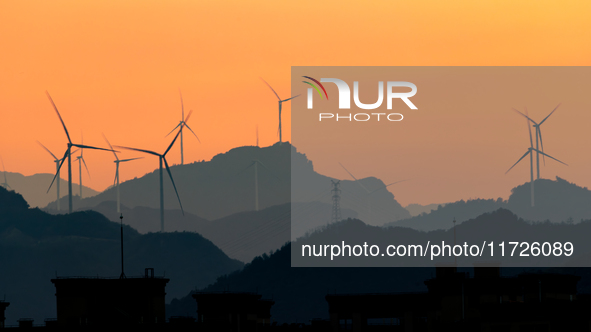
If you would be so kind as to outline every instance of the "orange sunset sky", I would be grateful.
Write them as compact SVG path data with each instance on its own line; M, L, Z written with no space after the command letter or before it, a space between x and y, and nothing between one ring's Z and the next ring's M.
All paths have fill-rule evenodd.
M0 1L0 153L8 171L28 175L56 171L51 157L36 144L37 139L61 157L66 147L66 137L45 94L49 90L75 142L83 132L85 144L105 147L101 132L114 144L163 151L170 142L165 136L180 120L179 88L183 92L186 110L194 110L189 124L202 140L200 145L193 136L185 135L185 162L206 159L240 145L255 145L255 127L259 126L260 146L268 146L277 141L277 103L275 97L259 78L264 77L282 97L290 95L290 66L404 66L408 65L495 66L586 66L591 64L591 3L584 1L297 1L60 1L14 1ZM452 191L432 190L428 183L419 181L396 188L396 197L400 204L445 202L473 197L508 197L511 188L526 181L528 174L524 165L497 186L478 192L469 187L470 177L478 178L478 173L461 175L467 177ZM112 153L87 150L85 156L92 178L83 180L84 184L100 191L112 185L115 172ZM544 171L544 177L562 176L583 186L590 186L591 159L556 153L572 164L565 174L558 167ZM526 136L524 123L509 113L516 122L509 127L523 131L514 151L497 151L501 175L524 152ZM154 170L158 165L155 156L121 166L121 180L127 180ZM557 138L573 130L566 123L582 124L572 113L558 120L559 112L545 131ZM325 164L320 160L314 163L323 174L344 179L348 175L336 164ZM283 120L283 140L290 140L290 104L285 104ZM170 163L180 163L179 147L175 147L167 158ZM556 105L548 105L549 110L529 110L532 117L541 118ZM404 178L421 178L410 166L404 172ZM376 175L387 181L396 180L383 174L361 173L358 177ZM127 152L121 157L130 158L141 155ZM575 143L587 148L589 140ZM72 175L78 183L77 164ZM548 139L548 149L558 150Z

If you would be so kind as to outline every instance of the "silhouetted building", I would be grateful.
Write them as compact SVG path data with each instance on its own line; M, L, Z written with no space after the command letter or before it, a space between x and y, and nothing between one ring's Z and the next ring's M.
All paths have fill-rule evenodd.
M275 301L269 300L261 299L262 295L254 293L228 292L220 292L216 293L197 293L193 295L197 302L198 323L202 328L220 331L233 331L237 332L250 331L260 331L262 328L270 326L270 320L271 316L270 311Z
M342 330L361 331L387 329L394 331L560 331L589 330L591 322L588 313L591 308L589 300L577 298L576 285L580 277L560 274L522 274L515 277L500 277L500 268L474 268L474 278L469 278L468 273L458 273L454 267L442 267L437 269L436 277L425 281L428 291L423 293L381 294L343 294L327 295L332 331Z
M100 278L57 278L51 280L56 288L57 312L57 325L62 326L115 326L135 324L165 323L165 287L170 279L154 277L153 273L149 276L146 270L146 277L116 279Z
M0 328L4 328L5 324L5 312L6 308L11 304L8 302L7 302L0 300Z

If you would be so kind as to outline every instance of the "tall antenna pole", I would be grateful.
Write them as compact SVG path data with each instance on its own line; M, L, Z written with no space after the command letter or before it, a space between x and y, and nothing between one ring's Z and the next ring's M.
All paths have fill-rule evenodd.
M258 211L259 211L259 203L258 186L258 171L257 166L258 162L256 161L254 162L255 178L255 210Z
M334 180L331 180L333 187L332 191L331 189L332 195L332 202L333 200L332 210L331 223L335 223L340 221L341 219L340 202L340 180L335 182Z
M123 230L122 221L123 217L121 213L120 217L120 221L121 229L120 227L121 243L121 271L120 279L125 279L126 277L124 273L124 260L123 241Z
M453 222L454 240L454 248L456 244L456 221L454 216ZM457 256L454 255L454 260L456 268L457 266Z

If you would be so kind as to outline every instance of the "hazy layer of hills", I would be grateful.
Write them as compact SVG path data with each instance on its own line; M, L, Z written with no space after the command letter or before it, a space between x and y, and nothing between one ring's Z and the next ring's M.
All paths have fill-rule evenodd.
M77 212L65 215L50 215L38 209L31 209L20 194L0 188L0 292L11 304L7 313L7 324L14 324L19 317L34 317L40 324L42 319L56 316L55 305L55 288L49 280L57 276L87 276L118 277L120 273L120 225L93 211ZM142 276L145 267L155 268L156 275L165 275L171 279L166 289L168 299L186 294L187 290L204 287L214 281L217 276L239 269L244 264L228 257L210 241L195 233L153 233L142 235L128 226L124 226L125 272L127 276Z
M211 161L171 166L171 170L185 211L204 219L211 221L237 213L255 210L255 170L252 166L254 159L261 162L257 167L259 200L260 209L293 202L316 202L332 204L331 178L315 172L311 161L288 143L284 143L262 148L254 146L239 147L213 157ZM399 204L388 190L382 188L386 186L381 180L372 177L358 180L366 188L375 192L370 195L357 183L347 180L341 181L342 196L341 201L342 208L353 210L361 218L372 224L380 225L391 221L410 217L409 213ZM122 204L130 208L141 206L159 209L159 170L155 171L138 178L124 182L120 186ZM75 205L75 208L93 208L103 202L115 200L116 190L111 188L91 198L85 198ZM165 173L164 186L166 210L179 210L179 204L169 179ZM319 225L310 225L316 227L330 221L330 214ZM51 210L55 209L55 202L46 207ZM297 230L302 234L309 229ZM291 183L298 183L292 189ZM157 166L157 158L153 164Z
M288 203L270 207L257 211L249 211L236 213L216 220L210 221L186 212L183 217L180 210L166 210L166 217L165 231L170 232L181 231L187 231L199 233L212 242L230 257L245 262L249 262L257 256L277 249L290 240L290 217L293 212L305 214L306 224L303 225L306 230L313 229L320 225L326 225L330 219L331 213L331 206L324 203L313 202L309 203L296 203L292 206ZM132 227L142 234L160 231L160 215L158 209L138 206L133 208L122 206L121 211L124 217L123 223ZM118 220L119 215L116 211L116 203L111 201L101 203L92 209L104 215L110 220ZM343 209L341 214L346 218L353 218L357 215L353 210ZM295 231L292 235L303 236L304 232L296 235Z
M534 180L535 207L531 207L531 191L530 183L523 184L512 189L512 193L507 201L500 199L478 199L465 201L463 200L439 206L430 213L424 213L414 217L386 224L386 226L393 226L410 227L414 229L426 231L438 229L448 229L452 227L454 218L458 224L469 219L484 213L496 210L500 208L509 209L520 217L530 221L578 222L585 219L591 219L591 191L586 188L580 187L557 176L556 180L542 179Z
M304 238L286 245L272 255L263 255L254 259L241 270L219 278L214 284L199 290L205 292L216 291L256 292L275 301L272 311L272 319L281 322L307 322L313 318L328 318L328 306L324 297L328 293L377 293L425 291L424 280L434 277L435 269L426 267L401 268L371 267L356 268L316 267L290 267L293 260L292 249L307 243L339 243L344 239L350 244L353 238L365 240L372 243L399 243L404 239L414 242L427 233L405 228L392 228L386 231L382 228L364 224L360 220L349 219L326 227ZM527 222L505 209L500 209L491 213L484 214L457 226L458 243L472 238L468 234L479 232L495 239L503 238L507 241L514 240L516 235L527 241L544 240L544 234L549 235L561 233L561 240L574 241L576 249L587 253L581 256L589 263L591 257L588 253L590 245L582 246L577 245L585 242L591 229L591 220L575 224L540 223L532 224ZM516 275L521 272L542 272L569 273L583 276L578 285L580 291L589 291L591 287L591 268L527 268L513 267L501 269L504 276ZM197 308L191 293L184 297L171 301L166 310L168 316L183 315L195 315ZM453 243L453 230L443 231L439 230L428 234L433 241L445 240ZM459 268L473 275L471 267Z
M425 205L417 204L410 204L404 207L410 213L411 217L414 217L420 215L424 213L430 213L432 210L436 210L440 205L442 206L446 204L429 204Z
M484 254L480 255L478 251L470 255L462 254L457 257L457 263L462 266L472 266L477 263L489 262L493 261L502 266L511 267L560 266L591 266L591 244L588 240L588 236L591 232L591 219L577 223L528 222L506 209L499 209L492 212L486 213L459 224L453 229L426 232L404 227L394 227L386 228L367 225L358 220L351 219L327 226L324 230L316 232L293 243L297 248L292 257L292 266L328 266L332 267L347 266L409 266L424 267L453 263L455 258L451 254L431 256L431 250L408 249L411 245L420 245L424 248L434 245L453 245L456 240L458 245L476 246L478 250L484 248ZM313 245L317 248L314 252L320 252L319 247L326 245L336 245L340 247L343 242L351 246L367 244L380 246L380 254L373 255L366 254L344 257L338 255L331 260L330 254L321 256L308 254L302 258L302 245ZM574 249L568 254L550 254L549 250L557 243L562 245L569 241ZM539 247L546 242L551 246L546 248L546 254L530 252L528 247L520 244L524 242L530 244L537 242ZM391 257L385 254L388 245L404 246L408 251L404 254ZM502 241L506 244L506 250L513 249L509 242L518 242L520 246L516 254L510 255L508 250L503 257L499 245ZM490 257L490 243L494 243L494 257ZM413 250L420 254L411 254ZM527 255L521 256L522 251Z
M56 192L57 181L52 185L51 191L47 192L55 174L40 173L29 176L25 176L19 173L6 172L6 178L11 190L13 190L22 195L31 207L45 207L50 203L55 201L57 197L57 190ZM67 199L68 187L68 181L60 178L60 196L63 199L60 201L62 212L67 211L68 203ZM96 196L99 192L83 185L83 197ZM74 194L73 201L79 201L79 185L73 182L72 189ZM0 176L1 182L4 182L4 174L0 171Z

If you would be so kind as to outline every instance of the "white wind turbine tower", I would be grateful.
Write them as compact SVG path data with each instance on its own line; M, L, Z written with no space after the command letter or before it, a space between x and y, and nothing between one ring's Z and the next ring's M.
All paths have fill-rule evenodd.
M282 128L281 122L282 102L286 102L299 96L300 95L293 96L287 99L282 100L276 92L265 80L261 78L261 79L273 92L276 96L278 100L279 112L279 125L278 129L279 135L279 143L282 143Z
M387 185L382 186L372 191L369 190L359 182L357 178L355 178L351 172L350 172L339 162L341 166L354 180L357 183L366 191L367 195L368 206L369 218L369 222L367 223L371 224L372 217L371 210L371 195L376 192L383 189L395 184L406 181L407 180L402 180L391 183Z
M271 173L272 173L270 169L264 165L260 160L254 159L251 164L244 169L244 170L239 173L241 173L254 166L255 178L254 176L255 186L255 211L259 211L259 196L258 191L259 193L258 186L258 165L260 165L266 169ZM274 175L276 177L279 179L278 177Z
M80 150L81 154L77 157L77 159L79 163L79 185L80 199L82 199L82 167L81 169L82 163L83 163L87 171L89 177L90 179L90 174L87 166L83 157L83 154L84 148L81 148ZM83 143L83 136L82 138L82 145Z
M182 114L181 120L177 126L175 126L171 132L164 137L166 137L176 130L176 129L180 127L180 139L181 161L181 165L185 164L184 163L183 132L182 134L183 127L187 127L194 135L198 140L200 144L200 140L199 139L192 129L188 126L187 122L189 118L192 111L187 116L187 118L184 117L184 106L183 102L182 93L180 96L181 100L181 104Z
M119 166L121 162L126 162L138 159L143 159L143 157L142 157L127 159L120 160L117 155L118 154L114 151L113 151L114 155L115 155L116 159L114 162L116 165L116 171L115 175L114 184L116 186L117 204L117 213L120 213L120 191L119 187L120 183L119 172ZM109 147L110 147L112 151L114 149L104 134L103 135L103 136Z
M164 204L163 181L163 162L165 166L178 199L179 203L183 215L184 217L184 212L180 198L168 164L165 158L166 155L170 150L179 136L182 130L183 124L181 124L181 127L172 141L168 147L162 155L158 153L153 151L121 146L115 146L117 147L129 150L141 152L153 155L159 157L159 172L160 194L160 205L161 227L161 232L164 232Z
M56 165L56 172L58 180L56 184L57 194L57 201L56 199L57 207L57 211L60 211L60 169L59 171L60 163L65 159L63 158L60 159L54 155L50 150L41 143L38 140L37 143L47 151L54 159L54 161ZM79 150L76 150L71 153L75 153Z
M539 123L538 123L531 119L528 115L524 114L519 111L515 109L512 109L530 121L535 129L536 133L535 132L536 138L536 149L540 150L540 146L542 153L544 150L541 131L541 130L540 126L553 114L560 105L559 103L552 112L547 116ZM536 152L537 175L537 179L540 179L540 168L539 157L540 153ZM545 163L545 157L544 159L544 165Z
M505 174L506 174L524 158L529 154L530 158L530 173L531 203L531 207L534 207L535 203L534 198L534 182L533 159L533 152L535 151L538 153L548 157L561 163L568 166L567 164L533 147L533 140L531 134L531 129L528 120L527 124L529 133L530 145L527 152L512 166L507 170Z
M3 160L0 156L0 161L2 164L4 176L4 182L1 184L0 185L7 189L12 189L8 183L7 181L7 177L5 167L3 161Z
M71 165L72 147L92 149L98 150L111 151L111 150L80 144L74 144L71 140L68 131L62 118L56 106L48 92L46 90L46 93L53 107L56 112L63 127L66 135L68 139L67 148L63 158L58 167L55 175L49 187L47 192L48 192L58 176L62 165L67 157L68 163L68 193L69 213L73 213L72 190L72 172Z

